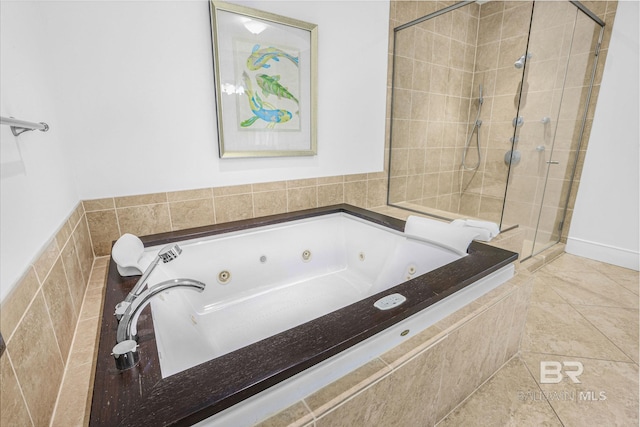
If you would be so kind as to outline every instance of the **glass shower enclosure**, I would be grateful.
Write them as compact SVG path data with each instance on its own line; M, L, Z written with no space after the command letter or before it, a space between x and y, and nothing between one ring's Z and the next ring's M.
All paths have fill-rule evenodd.
M560 241L571 197L578 156L584 136L604 22L577 1L464 1L436 10L441 2L418 2L424 9L424 16L394 28L391 84L388 204L444 219L477 218L497 222L503 231L518 226L525 230L525 242L521 255L523 260Z

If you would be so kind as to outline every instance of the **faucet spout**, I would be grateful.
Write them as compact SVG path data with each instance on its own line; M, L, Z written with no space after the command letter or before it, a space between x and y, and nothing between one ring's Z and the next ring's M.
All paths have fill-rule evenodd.
M199 281L190 279L173 279L155 285L149 288L139 295L127 308L119 322L118 326L116 339L118 343L128 340L132 340L136 334L137 320L140 313L143 310L153 297L167 290L178 287L183 288L196 290L201 292L205 289L205 284Z
M146 270L125 299L125 302L131 302L141 293L146 281L161 260L165 263L167 263L178 257L182 252L182 250L178 244L170 244L161 249L156 257Z
M126 297L125 300L116 305L114 314L118 320L121 320L123 315L137 297L141 294L148 279L151 274L160 262L167 263L177 258L182 252L182 250L178 244L170 244L161 249L155 259L147 268Z

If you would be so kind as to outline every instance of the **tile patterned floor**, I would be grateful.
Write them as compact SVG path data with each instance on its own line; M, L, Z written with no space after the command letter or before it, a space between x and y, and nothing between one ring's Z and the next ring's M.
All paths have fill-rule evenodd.
M570 255L564 254L536 272L533 293L520 353L437 425L446 426L638 426L639 280L638 272ZM558 383L541 383L541 362L569 362L564 371L577 371L581 364L583 371L576 377L581 383L574 383L567 375ZM551 380L557 376L549 370L546 379Z
M520 353L438 424L443 426L638 426L638 394L639 276L638 272L570 255L565 253L536 272L533 293ZM96 260L75 337L72 361L68 366L52 426L82 426L88 421L85 410L90 387L89 381L102 293L108 258L104 257ZM540 384L540 361L581 363L584 371L578 377L580 384L574 384L567 376L560 383ZM567 371L575 370L574 365L566 367Z

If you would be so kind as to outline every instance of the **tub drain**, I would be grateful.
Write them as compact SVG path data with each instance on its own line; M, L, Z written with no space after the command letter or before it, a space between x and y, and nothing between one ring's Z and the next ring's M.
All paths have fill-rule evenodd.
M231 275L229 271L225 270L223 271L221 271L218 275L218 282L222 284L227 284L231 279Z
M311 251L307 250L304 250L302 253L302 257L303 261L307 262L311 260Z

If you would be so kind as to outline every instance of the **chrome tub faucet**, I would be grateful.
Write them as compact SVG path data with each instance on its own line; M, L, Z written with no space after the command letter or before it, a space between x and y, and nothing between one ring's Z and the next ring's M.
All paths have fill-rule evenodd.
M161 260L163 263L167 263L177 258L182 252L182 250L178 244L171 244L162 248L155 259L147 268L124 300L116 305L114 314L118 320L120 320L134 300L140 295L148 278L155 269Z
M137 343L136 339L138 318L140 313L151 300L155 296L170 289L177 288L181 288L192 289L201 292L205 289L205 284L199 281L190 279L172 279L155 285L144 291L129 304L119 321L116 339L117 342L112 351L114 357L116 362L116 367L120 370L125 370L133 367L139 362L139 355L137 351Z

